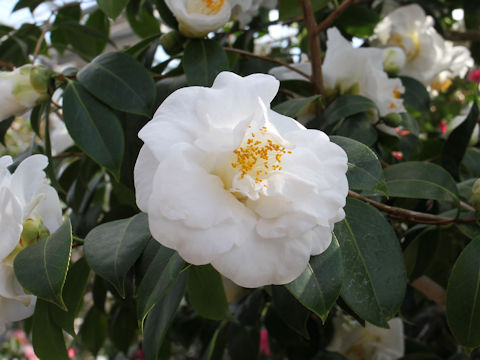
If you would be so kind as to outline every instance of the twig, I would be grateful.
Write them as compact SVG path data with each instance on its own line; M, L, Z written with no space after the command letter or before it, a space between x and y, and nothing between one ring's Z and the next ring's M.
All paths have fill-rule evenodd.
M331 26L332 23L349 7L356 1L354 0L346 0L338 7L318 25L316 29L316 33L318 34L326 29Z
M42 43L44 40L46 33L50 28L50 20L53 15L53 12L44 24L42 31L42 32L36 43L33 55L33 59L32 63L34 63L37 58L39 54Z
M83 155L83 153L65 152L64 153L60 153L53 156L51 157L54 158L60 158L77 157L82 157Z
M480 31L472 30L468 30L464 32L450 30L446 32L446 39L453 41L465 41L480 42Z
M426 276L421 276L412 282L410 285L426 296L428 298L436 303L445 311L446 305L446 291L439 285L428 277Z
M476 222L476 218L451 218L419 212L396 207L390 206L367 198L353 191L349 191L348 195L353 198L360 200L367 203L388 214L391 218L402 221L424 224L437 225L444 225L454 223L472 223Z
M321 51L320 42L318 35L316 31L317 25L315 18L313 9L311 4L311 0L300 0L304 17L305 25L307 29L308 36L310 57L312 68L312 73L311 80L314 86L315 93L321 95L324 102L325 102L325 91L323 83ZM317 107L317 112L321 113L321 108Z
M0 61L0 67L5 67L12 71L13 71L15 67L14 67L13 63L10 62Z
M54 105L59 109L63 108L62 107L62 105L61 105L56 101L52 98L51 97L51 101L53 105Z
M238 54L250 57L259 59L277 64L285 67L303 76L309 80L312 78L307 74L286 63L270 57L259 55L257 55L247 51L229 47L225 47L224 50L229 52L238 53Z

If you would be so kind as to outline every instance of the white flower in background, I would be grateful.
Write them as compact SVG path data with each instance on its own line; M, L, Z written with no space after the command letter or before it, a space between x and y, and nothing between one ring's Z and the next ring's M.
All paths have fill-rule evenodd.
M40 155L32 155L21 162L12 175L7 168L13 163L10 156L0 157L0 227L2 231L2 237L0 243L0 256L2 260L0 264L0 324L24 319L32 315L35 307L36 297L26 293L16 279L13 268L13 264L15 257L21 250L34 242L40 237L53 232L61 225L62 219L61 208L58 196L54 188L48 185L44 170L48 163L47 157Z
M230 72L221 72L211 88L189 87L175 91L161 105L150 122L138 134L144 142L134 170L137 206L148 214L150 231L155 239L165 246L175 249L187 261L196 265L211 263L221 274L243 287L256 287L268 284L283 284L292 281L304 271L311 255L320 254L329 246L334 223L344 218L343 208L348 190L346 175L347 159L345 152L330 141L323 132L306 129L294 120L270 110L270 103L278 91L279 83L274 77L263 74L254 74L243 78Z
M395 47L388 47L383 49L383 63L384 71L391 75L397 75L404 67L406 62L406 58L405 54L401 48Z
M460 46L455 46L450 42L443 39L434 28L434 21L431 16L427 16L422 8L417 3L398 8L386 16L376 27L374 31L373 43L382 46L395 46L401 48L406 56L406 64L400 74L412 77L427 85L441 72L446 70L451 71L454 76L464 76L469 66L474 65L467 48Z
M250 2L248 1L237 0L232 10L232 17L238 21L241 29L243 28L252 21L253 18L258 15L260 8L263 7L267 9L272 9L276 8L278 0L251 0L251 6L245 7L245 3Z
M356 321L343 316L336 316L333 321L334 325L334 336L330 344L328 345L327 350L337 352L343 355L349 360L395 360L404 357L404 345L403 324L400 318L391 319L388 323L391 329L386 329L380 328L366 322L364 327Z
M405 111L401 97L404 91L404 87L399 79L389 79L383 68L383 50L375 48L353 48L350 42L345 39L336 28L331 28L327 30L327 48L322 68L323 72L325 87L341 94L353 94L365 96L374 102L378 107L380 116L384 116L390 113L400 113Z
M382 49L372 48L353 48L350 42L345 39L336 28L329 28L327 32L328 39L326 53L322 68L324 83L327 93L336 93L340 95L353 94L365 96L374 102L378 106L380 116L385 116L391 113L400 113L405 111L401 97L404 91L404 87L399 79L389 79L384 70L384 53ZM284 67L274 67L268 72L281 80L306 80L302 75ZM302 62L291 65L311 76L311 62Z
M298 80L309 81L309 79L294 71L286 67L282 66L278 66L270 69L268 73L274 76L281 81L288 80ZM299 70L308 75L311 76L312 71L310 62L308 58L303 53L299 63L289 64L296 69Z
M60 118L57 114L52 112L49 117L50 124L50 134L52 154L55 155L60 153L74 144L73 140L69 134L64 122Z
M210 32L214 31L223 26L229 21L232 9L232 5L229 0L165 0L166 4L178 21L180 32L186 36L191 37L202 37Z
M3 120L13 115L17 116L21 115L36 105L46 100L48 96L47 91L50 71L43 66L24 65L10 72L0 71L0 120Z

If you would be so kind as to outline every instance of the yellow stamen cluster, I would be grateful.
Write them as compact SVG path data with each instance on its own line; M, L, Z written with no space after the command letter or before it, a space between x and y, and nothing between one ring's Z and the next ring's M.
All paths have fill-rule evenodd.
M206 15L212 15L216 14L220 11L224 4L224 0L202 0L202 1L206 8L201 12L205 14Z
M264 177L270 173L268 172L279 171L283 169L281 165L282 157L287 153L291 154L291 151L287 151L285 147L274 142L270 139L266 138L267 133L267 129L265 126L259 129L260 133L255 140L256 134L252 132L251 135L243 146L241 146L234 150L236 161L231 164L233 168L238 169L241 173L241 178L248 174L255 178L255 183L261 183Z

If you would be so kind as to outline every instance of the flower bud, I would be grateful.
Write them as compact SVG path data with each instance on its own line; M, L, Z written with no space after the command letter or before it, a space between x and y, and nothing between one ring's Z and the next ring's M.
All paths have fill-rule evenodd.
M383 50L383 66L385 71L390 75L396 75L402 70L405 65L406 61L406 57L404 52L401 48L397 47L388 47Z
M397 128L402 122L402 118L400 114L396 113L391 113L389 114L388 114L384 117L383 118L384 123L389 126Z
M14 115L20 115L27 111L34 106L46 100L49 80L51 71L41 65L35 66L27 64L10 72L0 72L0 121Z
M470 200L477 212L480 212L480 178L474 182L472 189L472 196Z
M178 32L176 31L169 31L171 32L165 34L161 36L160 40L160 44L161 44L165 52L169 55L175 55L182 51L183 49L183 44L185 40L185 37Z

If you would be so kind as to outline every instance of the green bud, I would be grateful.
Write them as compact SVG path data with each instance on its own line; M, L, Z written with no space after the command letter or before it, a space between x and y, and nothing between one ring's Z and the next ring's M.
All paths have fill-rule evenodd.
M478 212L480 212L480 178L478 179L477 179L473 185L472 190L472 196L470 200L473 206L476 210Z
M174 55L177 54L183 50L183 45L186 39L183 35L176 31L172 31L163 35L162 35L159 41L162 46L163 47L165 52L170 55Z
M51 73L52 72L42 65L32 65L28 64L21 67L9 74L10 78L13 83L12 94L17 102L26 108L24 111L46 100L48 96L47 92Z
M388 114L384 117L383 118L384 123L389 126L394 127L395 127L399 126L402 122L402 118L400 114L396 113L391 113L389 114Z
M42 65L38 65L33 67L30 73L30 81L33 87L38 93L43 94L47 93L50 80L52 73L48 68Z
M393 76L398 74L402 70L405 65L406 61L406 56L402 49L398 47L390 47L383 49L383 54L384 58L383 63L384 71Z

